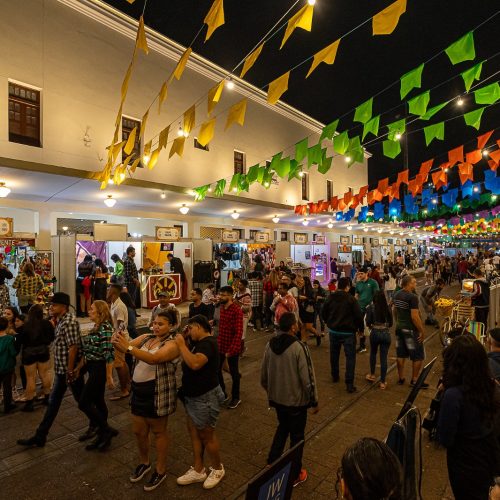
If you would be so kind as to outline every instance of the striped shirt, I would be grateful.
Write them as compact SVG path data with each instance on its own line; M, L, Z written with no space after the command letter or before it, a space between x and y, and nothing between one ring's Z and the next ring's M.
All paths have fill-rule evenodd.
M86 361L100 361L104 360L108 363L114 362L114 348L111 342L111 338L113 334L113 326L108 322L104 322L94 329L87 335L82 338L82 348Z

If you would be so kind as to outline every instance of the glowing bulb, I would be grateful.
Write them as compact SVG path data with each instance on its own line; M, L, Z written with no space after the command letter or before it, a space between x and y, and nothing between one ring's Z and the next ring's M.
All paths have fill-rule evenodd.
M179 209L180 212L184 215L186 215L189 211L189 207L187 207L184 203Z
M113 198L112 195L108 195L104 202L107 207L112 208L116 203L116 199Z
M463 99L462 98L458 98L457 103L458 106L462 106L464 103Z
M114 185L114 180L113 179L109 179L108 183L111 185Z
M298 173L299 177L302 177L300 178L304 177L305 173L304 175L304 171L303 173L302 171Z
M492 201L495 201L497 199L497 195L492 195L491 198Z
M383 230L382 229L378 229L377 231L380 235L381 234Z
M308 3L310 6L314 6L316 2L316 0L308 0Z
M345 162L347 163L351 162L351 158L350 156L346 156L345 158Z
M235 86L234 82L230 76L226 82L226 86L229 90L233 90Z
M11 190L10 188L6 187L4 182L0 182L0 197L3 198L7 197L10 194Z
M353 229L351 225L348 225L347 228L347 230L351 231Z
M309 222L307 219L304 219L302 222L302 223L304 226L308 226Z
M473 189L473 191L477 193L478 191L479 193L479 189L476 185Z
M147 166L150 160L150 155L146 154L144 155L143 155L142 159L142 163Z
M333 223L329 222L327 226L330 230L331 229L333 228Z
M400 140L402 138L402 134L401 133L397 133L396 132L395 137L396 140Z
M233 192L237 192L237 188L235 186L232 190Z
M363 228L364 233L365 232L368 232L368 228Z
M433 200L432 198L432 203L435 204L439 203L438 202L438 201L435 197Z
M240 214L236 211L238 210L234 210L232 214L231 212L231 216L234 220L238 219Z
M276 214L272 219L273 223L277 224L280 220L280 219Z
M264 183L264 187L268 188L270 185L271 184L267 181L265 182Z
M482 155L483 157L487 157L488 156L488 152L486 149L482 151Z
M460 209L461 208L461 204L457 204L457 208Z
M213 191L212 187L209 187L208 190L208 192L212 192Z
M123 173L120 173L119 178L120 176L120 181L123 181L125 178L125 173L121 172Z
M166 197L166 195L163 191L160 196L162 198L160 199L165 199Z
M425 208L423 211L424 214L427 214L428 212L427 208L426 210Z
M445 168L444 172L445 170L445 173L447 173L449 172L449 168Z
M180 137L184 136L184 132L180 124L179 125L179 129L178 127L177 135Z
M69 227L68 229L68 226L63 226L62 229L64 231L68 231Z
M393 235L394 235L394 231L390 231L390 234Z

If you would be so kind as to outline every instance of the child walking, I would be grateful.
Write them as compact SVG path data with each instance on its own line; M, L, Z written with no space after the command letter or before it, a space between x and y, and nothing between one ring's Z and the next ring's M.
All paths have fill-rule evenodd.
M17 354L14 343L14 336L7 333L8 325L8 321L6 318L0 317L0 383L3 388L3 397L4 413L8 413L17 407L13 404L12 389L12 380L16 362L16 356Z

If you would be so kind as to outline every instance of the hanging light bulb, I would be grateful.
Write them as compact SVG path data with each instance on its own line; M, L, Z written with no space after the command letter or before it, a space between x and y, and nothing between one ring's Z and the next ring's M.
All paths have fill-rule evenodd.
M399 141L402 137L402 134L398 132L398 133L395 134L395 139Z
M304 175L304 172L300 171L298 175L300 176L298 177L302 177L300 178L304 177L305 173Z
M208 192L212 192L213 191L212 187L209 187L208 190Z
M347 163L351 162L351 158L350 156L346 156L345 158L345 162Z
M111 177L108 182L108 184L113 185L114 185L114 181Z
M125 173L121 172L123 173L120 173L119 178L120 176L120 181L122 181L122 183L125 179Z
M160 199L165 199L166 197L166 196L165 192L162 192L160 196L162 198Z
M269 186L270 188L270 183L267 181L264 182L264 187L268 188Z
M308 3L310 6L314 6L316 2L316 0L308 0Z
M240 215L237 210L234 210L232 214L231 212L231 217L235 220L239 218Z
M189 211L189 206L188 208L185 204L181 204L183 205L179 208L179 211L184 215L186 215Z
M233 79L230 77L229 77L226 82L226 86L229 90L233 90L235 85Z
M179 127L177 133L178 136L180 137L184 136L184 132L182 128L180 123L179 122Z
M107 207L112 208L116 203L116 199L113 198L112 195L108 195L106 199L105 198L104 203Z
M302 222L302 223L304 226L308 226L309 222L307 219L304 219Z
M332 229L334 225L333 224L332 222L329 222L327 226L329 229Z
M142 158L142 162L146 167L149 163L150 159L151 158L149 154L144 154Z
M463 99L460 96L457 101L457 105L460 106L462 106L464 103Z
M479 192L479 187L475 186L473 189L473 190L475 193Z
M488 155L488 152L485 148L482 152L482 156L485 157L489 156Z
M6 187L4 182L0 182L0 197L3 198L7 197L10 194L11 190L10 188Z
M273 223L277 224L280 220L280 219L276 214L272 219Z

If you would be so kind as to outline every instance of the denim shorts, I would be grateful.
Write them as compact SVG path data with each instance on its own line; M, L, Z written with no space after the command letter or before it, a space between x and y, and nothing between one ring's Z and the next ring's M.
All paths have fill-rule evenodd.
M402 330L396 330L396 348L397 358L408 358L412 361L421 361L425 359L425 352L423 344L417 341L419 335L417 331L404 329Z
M186 412L191 419L197 429L203 429L207 427L215 428L218 417L220 413L220 407L225 398L225 396L220 386L217 387L200 396L194 397L185 396L184 404Z

